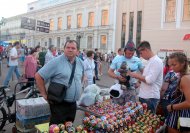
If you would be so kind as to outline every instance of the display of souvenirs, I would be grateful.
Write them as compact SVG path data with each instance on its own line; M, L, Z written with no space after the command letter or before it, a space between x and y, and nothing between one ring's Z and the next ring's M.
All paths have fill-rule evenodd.
M87 115L89 116L84 117L83 122L85 128L88 129L88 132L103 133L114 133L121 132L130 133L134 132L141 133L141 132L146 133L154 133L158 128L164 124L164 118L159 115L152 114L149 109L148 111L147 108L147 104L142 104L139 102L133 103L135 102L128 102L123 106L111 103L110 101L105 101L107 102L97 103L94 106L86 107L93 112L102 115L102 117L98 118L92 115Z
M67 122L63 124L56 125L54 124L49 127L49 133L135 133L133 132L140 133L155 133L157 129L159 129L164 123L164 117L161 117L161 115L152 114L150 110L147 110L147 104L142 104L139 102L128 102L123 106L118 105L113 103L109 101L107 101L100 103L96 103L96 104L86 108L91 111L92 111L92 113L100 114L100 117L96 117L93 115L89 115L83 118L82 123L83 121L83 125L80 125L75 128L72 122Z
M123 106L121 106L117 104L112 103L109 99L108 101L101 102L97 102L97 103L91 106L87 107L87 110L91 110L90 111L100 115L103 116L106 114L112 114L114 110L115 113L123 114L128 113L133 114L135 110L135 113L139 113L142 114L144 109L145 111L147 108L147 104L142 104L139 102L128 102ZM88 115L87 112L86 114Z
M90 117L91 117L95 118L91 120L89 117L84 117L83 121L84 127L85 128L89 131L87 132L104 133L114 133L121 132L130 133L134 132L141 133L155 133L157 129L159 129L164 123L164 119L160 116L153 114L150 113L150 111L147 111L140 115L133 121L131 116L125 116L120 119L113 120L112 117L109 118L105 116L104 115L101 119L91 115Z
M49 133L87 133L87 130L84 129L82 125L77 126L76 128L74 127L72 122L65 122L65 124L57 124L59 125L55 124L50 125L49 129Z

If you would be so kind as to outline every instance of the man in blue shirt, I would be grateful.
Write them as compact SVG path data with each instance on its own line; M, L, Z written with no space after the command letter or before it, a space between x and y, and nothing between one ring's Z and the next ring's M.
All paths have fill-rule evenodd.
M49 102L50 106L51 113L50 124L56 124L63 123L66 121L74 121L77 107L76 102L79 99L82 86L82 82L84 74L84 67L82 61L77 57L78 49L78 44L75 40L70 40L65 43L64 50L64 54L57 57L53 59L49 62L37 72L35 76L37 85L39 89L41 94L44 98L44 99L48 100L48 96L45 85L45 81L50 80L50 82L66 85L64 86L68 86L69 80L71 75L72 69L74 66L74 62L76 62L76 68L75 66L74 76L72 81L70 87L68 87L66 91L66 95L63 102L61 103L57 103ZM59 88L54 88L57 89Z
M121 83L119 84L123 84L128 88L126 89L135 90L139 85L138 80L135 79L126 75L128 69L134 72L142 72L143 70L143 66L141 60L137 57L134 56L135 51L136 51L134 43L132 41L128 41L124 49L124 56L120 56L116 58L114 58L110 67L108 71L109 76L117 80L115 81ZM125 63L126 65L126 67L125 72L124 72L127 77L124 77L120 70L121 68L122 63ZM135 100L134 97L133 100Z

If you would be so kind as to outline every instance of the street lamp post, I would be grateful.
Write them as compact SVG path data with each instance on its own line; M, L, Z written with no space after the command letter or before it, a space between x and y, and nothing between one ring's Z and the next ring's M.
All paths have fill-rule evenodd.
M79 46L78 46L80 50L80 40L83 36L85 34L81 32L77 32L76 37L76 41L78 42Z
M6 20L3 16L0 21L0 43L2 41L1 38L1 32L2 34L1 28L4 24L5 26Z

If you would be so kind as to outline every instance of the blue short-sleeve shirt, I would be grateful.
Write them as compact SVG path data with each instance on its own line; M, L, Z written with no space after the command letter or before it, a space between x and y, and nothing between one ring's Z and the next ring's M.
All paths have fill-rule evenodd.
M120 69L122 62L126 62L127 64L127 69L129 69L134 72L137 72L143 69L143 66L141 60L137 57L133 56L133 57L129 59L124 56L117 56L117 57L113 59L112 64L110 66L111 69L116 70L114 71L116 75L120 75L120 72L119 74L118 69ZM131 86L135 86L135 84L137 81L138 80L134 78L130 78L130 82L129 80Z
M131 71L139 71L143 69L143 66L141 60L137 57L133 56L132 58L128 59L124 56L118 56L118 57L113 59L112 64L110 66L111 69L118 70L120 67L123 61L124 61L127 63L128 69L129 67Z
M68 83L71 75L73 64L72 64L69 62L67 57L63 54L53 59L44 66L38 72L40 75L45 81L50 80L50 82L53 82L62 84L68 86ZM84 74L84 66L82 61L77 57L76 58L76 66L73 80L71 85L70 88L67 89L65 100L69 102L73 102L79 99L82 86L82 78Z

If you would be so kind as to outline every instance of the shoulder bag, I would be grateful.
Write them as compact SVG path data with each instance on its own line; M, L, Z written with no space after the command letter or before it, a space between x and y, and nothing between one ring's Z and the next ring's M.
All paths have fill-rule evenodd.
M69 81L68 86L64 85L59 83L51 82L48 88L48 102L56 104L63 103L65 98L67 89L70 87L73 79L76 66L76 61L75 59L73 66L71 74Z

